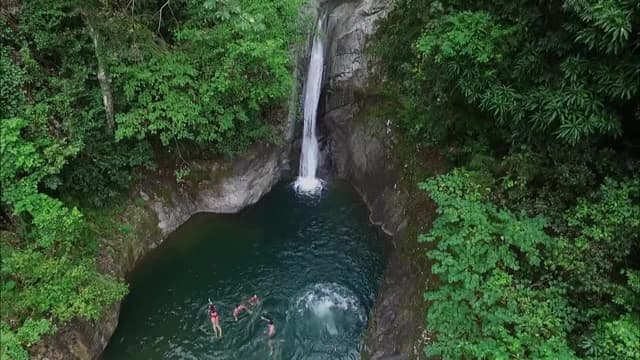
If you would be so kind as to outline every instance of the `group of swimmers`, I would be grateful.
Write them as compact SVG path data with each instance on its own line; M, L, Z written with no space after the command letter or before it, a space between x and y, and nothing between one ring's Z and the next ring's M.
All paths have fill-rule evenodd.
M209 298L209 307L208 309L215 337L222 337L222 330L219 321L219 314L214 304L213 304ZM272 319L261 315L261 319L267 321L267 332L269 339L276 335L276 330L275 325ZM238 317L244 310L251 314L252 312L248 307L241 303L235 305L235 307L232 314L236 322L238 321ZM256 294L255 294L246 300L246 301L250 306L255 307L259 304L260 300Z

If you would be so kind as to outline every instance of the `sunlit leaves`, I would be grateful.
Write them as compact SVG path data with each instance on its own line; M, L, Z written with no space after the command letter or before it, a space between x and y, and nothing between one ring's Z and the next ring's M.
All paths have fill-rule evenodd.
M35 133L32 139L22 136L29 131L27 120L21 118L3 119L0 125L0 156L0 177L3 189L2 200L13 204L17 204L24 199L13 192L26 191L37 192L37 186L47 177L57 175L65 164L68 158L76 154L79 150L79 145L51 137L44 133ZM24 206L18 205L17 212L30 211Z
M3 319L2 330L3 339L2 357L23 358L25 353L21 346L28 346L36 342L41 335L52 331L51 321L64 322L76 316L97 320L103 307L122 297L126 290L125 286L97 272L91 241L86 238L87 232L83 217L78 209L68 207L59 200L39 190L53 176L57 176L69 158L77 153L78 146L66 144L64 140L51 137L44 133L31 131L26 120L19 118L1 120L0 127L2 135L0 139L2 202L9 206L14 215L25 218L25 238L18 242L7 236L0 237L0 246L2 250L2 261L0 273L3 298L0 310ZM13 327L5 326L4 318L13 318Z
M438 19L427 25L425 32L418 42L417 47L421 54L433 57L436 63L442 63L456 59L460 62L465 62L481 64L486 64L493 60L498 60L502 57L501 48L507 44L509 36L513 36L518 32L517 27L503 27L498 24L489 13L465 11Z
M116 135L118 139L133 137L142 139L148 135L159 135L164 145L169 145L172 141L199 136L203 138L211 138L211 133L215 133L215 128L206 127L206 122L202 117L201 105L197 100L197 80L198 72L185 56L179 53L167 53L144 64L137 64L116 69L118 76L128 79L124 84L124 95L130 111L118 114L116 118L118 125ZM200 130L195 130L200 126Z
M177 148L197 153L209 148L211 153L234 154L258 139L275 140L267 114L278 108L290 93L292 64L291 48L301 33L298 22L300 1L212 0L171 2L160 15L160 4L149 1L128 1L24 0L13 17L0 19L0 172L3 222L11 231L0 233L2 252L1 283L2 341L0 358L27 359L26 348L56 327L76 317L98 320L104 308L124 295L126 289L119 281L98 272L96 261L98 244L92 226L74 204L103 206L131 184L132 169L150 164L150 141L158 145L156 154L165 157ZM111 76L117 125L115 133L106 130L100 87L98 83L96 52ZM100 52L93 47L95 38L103 39Z
M635 120L640 81L639 39L635 32L640 20L640 3L634 0L518 1L458 1L419 2L400 0L382 28L382 53L391 97L400 97L401 110L395 113L400 134L421 146L438 139L448 147L452 157L474 171L456 170L422 184L438 206L439 216L430 232L419 239L432 242L428 256L433 260L432 272L440 278L439 288L426 290L429 307L427 325L435 332L434 343L426 346L427 353L449 359L472 358L502 358L569 359L577 357L597 359L638 358L638 314L640 301L637 271L639 200L636 166L621 153L601 149L602 139L622 138L624 128L633 139L631 124ZM535 223L536 215L546 215L549 223Z
M640 359L640 318L636 315L624 315L617 319L610 321L604 321L598 324L593 338L589 338L582 342L581 346L585 351L588 359L601 359L606 360L629 359Z
M487 182L487 170L475 163L476 171L456 169L420 184L438 206L438 217L429 233L421 235L419 240L434 243L427 256L433 260L432 273L439 277L439 287L426 291L425 298L430 301L426 324L437 334L434 342L426 347L427 353L449 359L490 358L574 359L578 356L591 359L638 358L638 346L640 299L640 277L634 267L633 255L640 251L640 183L637 178L618 181L606 179L599 190L588 196L583 196L563 214L552 208L545 211L557 214L554 223L563 225L554 227L555 238L550 236L551 229L542 218L517 216L505 209L497 208L489 199L502 197L495 193L526 192L529 182L539 176L539 158L526 152L517 152L504 160L501 166L509 175L501 181ZM518 210L530 206L512 201L508 204ZM562 163L553 174L568 171ZM507 184L505 189L494 188L502 183ZM575 179L578 184L586 179Z
M0 356L4 358L16 360L29 360L29 353L22 347L22 344L29 346L35 343L43 335L51 332L55 329L49 321L45 319L34 320L32 319L27 319L21 328L15 332L11 330L11 328L3 319L0 323L0 335L2 339L0 343Z
M56 259L46 256L39 252L27 250L25 251L9 251L3 261L3 272L10 274L18 281L22 291L16 293L11 298L15 312L32 312L50 314L56 320L67 321L76 316L92 320L98 320L104 307L121 298L126 292L126 285L114 282L110 277L96 273L92 261L77 262L65 257L60 257Z

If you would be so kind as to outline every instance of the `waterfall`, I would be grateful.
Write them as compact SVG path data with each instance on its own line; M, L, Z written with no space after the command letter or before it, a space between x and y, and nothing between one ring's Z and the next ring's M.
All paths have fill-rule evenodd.
M314 37L308 69L305 85L304 104L303 110L304 120L303 138L301 152L299 171L299 175L293 187L299 192L313 194L320 192L322 188L322 181L316 177L316 173L318 164L318 142L316 136L316 126L317 110L319 101L322 82L324 61L324 51L321 36L322 19L318 20L318 32Z

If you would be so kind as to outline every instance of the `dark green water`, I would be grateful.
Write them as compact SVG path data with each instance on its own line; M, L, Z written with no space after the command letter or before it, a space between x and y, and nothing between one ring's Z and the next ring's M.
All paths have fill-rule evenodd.
M236 215L198 215L186 223L144 261L130 278L131 292L123 303L119 325L104 355L104 359L352 359L358 358L368 317L385 264L385 239L368 221L367 209L352 188L343 183L332 183L318 200L296 195L287 184L279 186L255 206ZM231 315L234 305L255 292L263 301L252 314L244 313L236 324ZM206 307L208 297L216 304L221 316L222 338L214 338ZM272 340L266 339L266 321L260 320L260 314L268 313L274 320L278 332Z

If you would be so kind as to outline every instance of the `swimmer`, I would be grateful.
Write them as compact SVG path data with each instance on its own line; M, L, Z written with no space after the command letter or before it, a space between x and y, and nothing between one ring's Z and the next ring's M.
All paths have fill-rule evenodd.
M248 299L248 301L251 305L256 306L259 304L260 300L256 294L253 295L253 296Z
M214 333L214 336L217 336L222 337L222 330L219 323L219 315L215 306L209 299L209 307L208 309Z
M233 316L236 322L238 321L238 317L242 311L246 311L250 313L251 314L252 312L245 306L241 304L237 304L233 311Z
M264 316L260 317L267 322L267 333L269 338L271 338L275 336L276 332L275 324L274 324L273 320Z
M267 326L268 344L270 352L270 355L273 355L273 348L272 339L276 334L276 330L275 325L272 319L268 317L264 316L261 316L261 319L267 321Z

